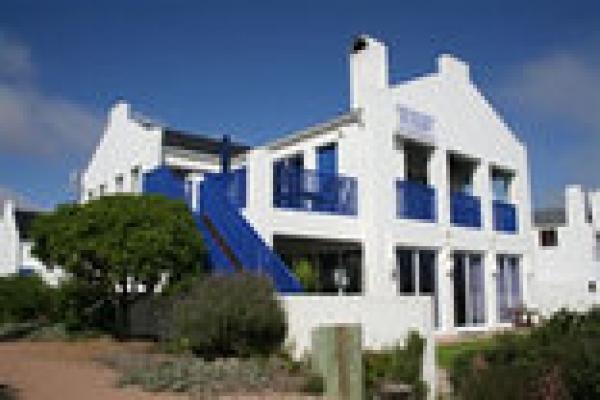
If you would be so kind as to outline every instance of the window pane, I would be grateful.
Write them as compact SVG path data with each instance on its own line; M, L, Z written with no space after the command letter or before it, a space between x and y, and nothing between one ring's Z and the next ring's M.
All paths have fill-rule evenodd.
M485 322L485 304L484 281L483 267L481 255L476 254L470 256L469 281L469 288L471 300L472 318L472 322L476 324Z
M415 280L413 264L413 251L409 250L399 250L397 258L398 258L399 286L400 293L405 294L415 294Z
M428 250L423 250L419 252L419 294L434 294L435 290L435 252Z

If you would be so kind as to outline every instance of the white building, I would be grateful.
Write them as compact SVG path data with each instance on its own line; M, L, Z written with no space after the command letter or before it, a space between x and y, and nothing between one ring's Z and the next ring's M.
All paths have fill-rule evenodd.
M396 85L389 82L387 47L364 35L353 43L350 56L350 111L331 120L255 148L230 144L232 174L220 175L222 147L218 140L178 132L133 118L128 104L120 102L111 110L104 135L82 177L82 201L115 192L160 192L189 201L210 251L215 269L258 268L271 275L282 293L301 290L293 271L298 262L309 263L317 273L317 294L283 296L290 320L290 333L299 348L307 346L310 327L322 322L363 322L366 345L388 344L405 336L408 328L416 328L430 338L433 325L442 333L502 327L510 322L512 308L528 302L533 258L527 151L473 84L467 64L447 54L438 58L436 72ZM427 377L432 378L433 350L429 345Z
M61 275L60 271L47 269L40 261L31 254L31 250L33 245L30 235L30 230L33 219L38 212L28 209L20 208L11 200L5 200L2 205L0 217L0 276L15 275L28 276L34 273L38 274L47 282L53 285L57 284Z
M565 207L541 210L534 212L535 268L535 277L532 292L532 306L538 308L543 315L548 315L561 308L583 311L600 302L600 296L598 292L600 283L600 192L585 193L580 186L568 186L565 191Z
M449 55L439 56L437 72L397 85L389 84L386 46L370 38L361 36L353 45L350 60L350 112L329 121L256 148L232 144L232 169L244 168L248 177L242 214L263 239L289 264L305 258L319 271L321 292L338 292L334 277L344 275L348 283L344 290L367 298L384 296L431 297L436 309L436 323L440 331L495 327L508 322L510 308L526 301L532 268L531 223L527 155L526 150L473 84L467 64ZM126 103L118 103L110 113L105 134L83 176L83 200L112 192L142 191L142 174L164 166L186 180L185 195L196 205L200 187L188 182L201 181L204 173L220 170L219 141L196 135L187 135L134 119Z

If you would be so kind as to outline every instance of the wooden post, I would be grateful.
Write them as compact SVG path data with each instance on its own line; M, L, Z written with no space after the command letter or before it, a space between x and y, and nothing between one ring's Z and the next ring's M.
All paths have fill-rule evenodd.
M323 326L314 329L312 333L312 363L314 370L324 378L325 394L328 399L337 400L364 400L364 387L362 357L362 329L360 325L354 324L341 325Z

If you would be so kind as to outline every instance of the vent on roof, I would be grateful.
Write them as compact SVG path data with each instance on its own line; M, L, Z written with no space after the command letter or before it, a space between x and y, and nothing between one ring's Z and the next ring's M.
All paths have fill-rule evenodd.
M354 40L352 47L352 53L357 53L367 48L368 44L367 40L364 37L360 36Z

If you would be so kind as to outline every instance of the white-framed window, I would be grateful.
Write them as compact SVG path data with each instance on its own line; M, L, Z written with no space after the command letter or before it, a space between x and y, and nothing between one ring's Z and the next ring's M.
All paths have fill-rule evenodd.
M124 182L124 180L123 175L120 174L115 177L115 192L118 193L122 193L124 188L123 186Z
M495 167L492 167L491 172L491 177L492 191L493 199L497 201L507 202L511 202L512 198L512 184L514 177L514 173L508 170L503 169Z
M134 166L131 170L131 192L136 193L141 192L140 182L141 174L141 167L137 166Z
M554 228L549 229L544 229L539 231L539 243L540 247L554 247L558 246L558 230Z
M99 196L101 197L105 195L106 193L106 184L101 184L99 187Z

